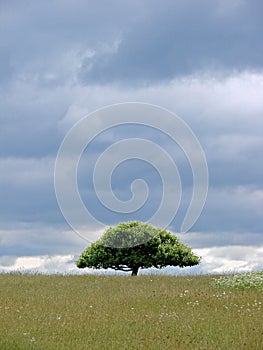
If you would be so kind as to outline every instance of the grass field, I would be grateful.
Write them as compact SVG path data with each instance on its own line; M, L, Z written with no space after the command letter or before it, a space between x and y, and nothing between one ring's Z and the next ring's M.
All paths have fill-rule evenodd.
M57 350L70 349L115 350L148 349L183 349L187 350L196 349L234 350L245 349L263 349L263 299L262 290L253 289L241 290L218 288L212 285L213 276L186 276L178 277L153 275L133 277L119 276L74 276L1 274L0 279L0 350L26 349Z

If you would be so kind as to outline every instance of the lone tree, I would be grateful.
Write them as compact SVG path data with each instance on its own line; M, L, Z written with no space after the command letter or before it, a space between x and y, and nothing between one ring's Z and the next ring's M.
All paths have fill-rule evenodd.
M80 256L76 262L77 267L82 268L88 267L98 269L102 268L106 269L110 268L116 270L127 271L131 271L133 276L137 276L139 268L143 269L152 267L159 268L159 269L169 265L182 267L198 265L201 259L193 253L190 248L179 241L177 237L167 231L148 224L132 221L133 222L121 223L114 227L109 228L99 240L89 246Z

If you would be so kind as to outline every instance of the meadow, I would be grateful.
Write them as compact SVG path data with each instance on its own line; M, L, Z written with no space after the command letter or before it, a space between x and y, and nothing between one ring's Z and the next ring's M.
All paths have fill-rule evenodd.
M18 350L35 349L39 350L66 349L82 350L87 349L95 350L170 349L200 350L263 349L263 294L261 288L230 288L223 279L218 283L219 276L178 276L144 275L138 277L86 275L81 276L0 274L0 350Z

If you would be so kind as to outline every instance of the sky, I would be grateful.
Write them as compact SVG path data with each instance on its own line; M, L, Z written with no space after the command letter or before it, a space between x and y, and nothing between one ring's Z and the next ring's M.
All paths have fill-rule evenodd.
M97 158L112 144L131 137L152 141L168 152L177 165L182 184L182 196L179 210L168 228L202 257L201 266L182 270L166 268L163 273L206 273L239 272L263 269L263 155L263 5L261 0L206 0L192 1L166 0L162 2L155 0L74 1L70 0L26 1L22 2L13 0L0 4L0 214L0 271L36 271L46 273L87 273L74 267L75 258L89 245L87 241L75 233L60 211L54 186L54 172L57 153L65 136L81 118L109 105L130 102L139 102L159 106L179 116L191 129L201 144L206 158L209 175L209 185L206 203L200 217L187 233L179 231L191 198L193 179L191 165L178 145L161 132L143 125L123 125L101 132L84 151L78 166L78 183L80 195L87 208L104 226L85 225L85 229L91 237L102 234L104 228L122 221L135 220L147 221L158 208L162 195L162 178L151 165L140 160L130 160L116 167L112 177L112 188L119 200L128 201L131 196L130 184L135 178L142 178L148 183L149 197L141 210L128 214L115 213L101 205L94 188L92 175ZM170 207L175 206L176 193L171 192ZM94 116L90 121L92 129L96 123ZM165 174L170 170L164 167Z

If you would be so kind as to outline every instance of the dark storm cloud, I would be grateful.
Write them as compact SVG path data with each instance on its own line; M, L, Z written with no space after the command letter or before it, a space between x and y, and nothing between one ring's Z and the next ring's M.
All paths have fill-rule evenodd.
M53 187L53 174L54 160L50 158L35 159L29 158L22 159L20 158L0 158L0 165L1 171L0 176L1 190L0 203L2 228L7 223L11 223L13 228L22 222L29 222L33 223L38 222L49 222L53 224L63 220L58 208Z
M89 56L98 47L106 47L114 42L126 25L126 19L130 13L129 24L137 14L137 5L130 1L115 1L109 6L107 1L81 1L77 2L56 0L58 1L42 2L28 1L24 3L16 1L1 4L0 19L0 55L1 59L0 76L0 116L1 120L0 139L0 156L29 156L33 157L50 155L55 153L62 139L57 132L57 124L66 112L70 105L71 92L69 87L76 85L76 77L80 68L83 57Z
M39 2L29 1L25 3L15 1L2 4L0 27L1 80L5 87L10 80L19 77L35 79L42 87L46 85L50 87L63 84L69 77L70 67L65 71L61 72L64 57L73 51L77 54L79 78L84 84L112 82L116 81L128 84L136 82L153 82L202 71L226 71L250 69L262 69L263 50L261 41L263 29L262 4L260 0L253 1L243 0L228 1L224 0L177 1L167 0L162 3L158 1L112 1L109 6L108 1L80 1L76 3L72 1Z
M51 155L55 155L57 149L62 139L62 135L57 132L56 124L66 110L67 104L64 94L57 92L44 91L40 88L34 86L34 83L23 84L13 87L1 94L0 99L0 118L1 122L0 135L0 157L43 157Z
M194 1L166 0L162 2L155 0L55 1L14 1L2 2L0 8L0 169L0 218L1 266L17 267L21 262L15 256L46 256L28 265L43 263L48 271L52 270L52 265L61 262L61 271L73 264L72 256L63 258L63 254L76 255L88 244L76 236L68 226L57 205L53 183L53 174L56 153L65 134L81 117L98 108L114 103L132 101L148 102L165 107L178 114L193 130L203 147L207 158L210 177L209 195L204 211L192 230L198 232L181 237L190 245L203 251L213 261L210 271L226 265L231 258L229 251L225 261L217 262L217 254L224 256L224 246L262 246L263 164L262 160L263 132L263 94L262 57L263 9L261 1L236 0ZM113 188L115 195L124 200L131 197L130 184L138 176L148 181L151 192L149 199L142 211L133 216L126 217L105 210L99 202L92 185L92 167L103 150L117 140L133 137L149 139L163 147L176 161L184 187L182 203L175 221L171 225L171 231L178 231L190 202L193 180L190 165L179 147L159 133L148 128L123 128L112 130L98 138L84 156L79 167L79 188L82 198L95 217L109 224L128 219L148 220L159 205L162 184L158 175L148 166L140 167L139 163L122 164L113 175ZM259 248L252 263L243 266L256 266L263 248ZM169 205L173 207L175 194L171 191ZM99 233L90 226L93 235ZM211 247L219 247L217 252ZM55 256L50 261L48 255Z
M0 54L2 58L1 63L1 80L6 82L7 78L11 79L28 75L32 78L37 79L41 85L45 84L45 74L54 68L59 70L62 57L74 50L80 55L86 50L90 50L104 44L114 42L125 26L128 18L130 23L137 13L137 5L131 1L114 1L110 4L104 0L99 2L93 1L65 1L57 0L44 2L36 1L29 1L25 2L13 1L1 4L0 21ZM57 84L63 83L67 77L66 73L56 77L53 82Z
M236 1L232 2L203 0L198 2L190 1L166 1L162 3L158 1L144 1L140 15L135 24L124 31L118 47L114 52L108 53L99 52L92 57L84 59L82 67L81 78L84 83L106 83L115 81L128 83L135 82L143 82L148 83L163 80L169 80L174 77L192 74L199 71L223 71L228 72L247 69L262 69L263 55L262 35L263 31L262 5L260 1L251 2L247 1Z
M76 255L79 250L84 249L87 242L79 237L73 231L69 231L67 225L54 225L50 226L39 223L33 224L29 229L26 224L21 223L16 230L11 228L6 231L0 231L0 240L1 244L0 249L0 256L6 256L4 255L15 256L15 255L22 256L43 255L68 254L72 253Z

